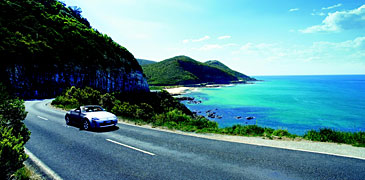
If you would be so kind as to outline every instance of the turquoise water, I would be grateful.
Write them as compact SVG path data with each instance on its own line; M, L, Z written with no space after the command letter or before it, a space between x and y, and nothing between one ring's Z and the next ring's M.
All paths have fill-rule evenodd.
M201 115L206 115L206 111L212 110L222 117L221 119L213 118L209 119L218 122L220 127L224 127L231 126L235 124L256 124L263 127L266 127L287 129L289 132L302 135L308 130L326 127L338 130L355 132L356 131L365 131L365 75L334 75L332 76L260 76L256 78L264 81L259 81L254 84L242 84L228 87L214 88L201 88L197 91L194 91L184 96L194 97L203 102L200 104L190 104L186 101L184 102L190 110L198 112ZM245 120L249 116L255 116L254 120ZM236 118L241 115L241 119Z

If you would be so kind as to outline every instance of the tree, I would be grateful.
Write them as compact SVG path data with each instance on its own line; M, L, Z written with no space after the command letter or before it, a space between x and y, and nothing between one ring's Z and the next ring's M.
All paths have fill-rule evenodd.
M24 101L18 99L11 96L4 85L0 82L0 170L0 179L7 179L16 171L23 166L23 162L28 158L24 151L24 146L26 142L30 139L30 133L23 122L26 116Z

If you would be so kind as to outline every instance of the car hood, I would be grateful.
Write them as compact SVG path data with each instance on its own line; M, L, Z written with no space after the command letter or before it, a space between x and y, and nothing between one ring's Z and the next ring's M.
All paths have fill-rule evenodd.
M89 112L85 113L88 118L96 118L101 119L109 118L113 118L117 117L113 114L109 112L101 111L99 112Z

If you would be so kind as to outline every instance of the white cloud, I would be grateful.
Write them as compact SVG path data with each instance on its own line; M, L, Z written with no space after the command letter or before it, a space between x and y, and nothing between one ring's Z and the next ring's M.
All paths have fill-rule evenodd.
M205 36L197 39L186 39L182 41L183 43L194 42L199 42L204 41L210 39L210 36L206 36L208 35Z
M331 42L323 41L315 42L311 45L307 46L302 45L296 46L280 44L260 43L247 43L240 47L240 50L233 53L236 55L240 55L243 57L255 60L258 60L270 62L276 61L281 63L290 62L300 62L304 63L311 62L324 62L328 63L337 62L350 62L365 63L365 36L361 37L358 37L354 39L341 42Z
M308 49L297 51L301 53L293 54L298 57L305 58L316 57L315 59L311 59L311 61L317 60L315 61L336 62L358 62L365 63L365 37L358 37L354 39L341 42L325 42L327 41L314 42Z
M338 32L342 30L355 29L361 29L365 28L365 5L362 5L362 6L358 8L353 10L343 11L337 11L333 13L329 13L320 25L315 25L299 31L303 33L327 32Z
M325 42L321 41L319 42L315 42L313 45L314 48L323 49L327 49L329 48L333 50L343 50L341 51L348 50L346 51L353 50L357 50L355 49L361 50L365 50L365 37L358 37L353 40L350 40L342 42L335 43L331 42Z
M222 40L223 39L228 39L232 37L228 35L224 36L221 36L216 39Z
M312 16L325 16L326 14L322 12L319 12L315 13L311 13Z
M340 3L332 6L327 7L323 7L322 10L327 10L335 8L342 6L342 4Z
M186 39L181 42L186 43L187 43L191 40L188 39Z
M198 39L193 39L190 41L195 42L199 42L204 41L210 39L210 37L206 35L206 36L203 37Z
M289 9L289 12L299 11L299 8L291 8L293 9Z
M258 59L266 61L274 61L278 59L282 59L284 57L288 55L288 54L287 50L280 45L278 44L262 43L254 44L256 43L251 43L249 42L242 46L241 45L240 52L247 56L253 57L254 59ZM236 52L235 52L233 53L238 53Z
M237 46L239 45L232 43L228 43L230 44L207 44L203 46L200 48L198 48L198 50L205 51L207 51L215 49L221 49L227 47Z
M202 46L204 47L199 48L199 50L207 51L208 50L219 49L223 48L223 46L218 44L208 44L206 45Z

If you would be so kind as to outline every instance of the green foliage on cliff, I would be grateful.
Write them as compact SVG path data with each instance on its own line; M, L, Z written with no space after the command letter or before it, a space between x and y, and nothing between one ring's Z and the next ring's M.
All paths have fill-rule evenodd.
M188 84L209 83L228 83L232 81L245 80L250 80L246 77L245 79L242 78L242 74L232 73L233 71L227 67L228 68L223 68L219 66L212 66L208 64L199 62L186 56L177 56L157 63L145 65L142 66L144 72L150 85L184 85Z
M25 107L23 101L13 97L9 94L5 86L0 83L0 170L0 179L7 179L17 170L23 166L23 162L28 158L24 151L24 144L28 141L30 137L30 133L26 127L23 122L26 116Z
M81 16L81 9L76 7L66 7L65 4L55 0L2 0L0 3L0 56L2 59L2 67L6 64L47 64L51 66L55 64L59 66L64 65L72 66L74 65L103 68L117 68L124 67L127 71L131 69L141 69L139 65L131 53L125 48L116 43L108 36L99 32L91 27L87 19Z
M130 108L135 110L134 105L138 108L144 110L152 110L156 113L162 113L167 112L174 109L177 109L187 114L191 115L191 111L187 109L185 105L181 104L179 101L172 97L169 93L165 91L153 93L151 92L140 92L136 93L130 92L121 92L107 93L103 94L99 91L93 89L89 87L83 88L77 88L73 86L73 87L67 89L62 95L58 96L53 100L52 104L58 107L66 109L71 109L83 105L98 104L110 111L116 110L115 111L121 112L121 109L131 112Z

